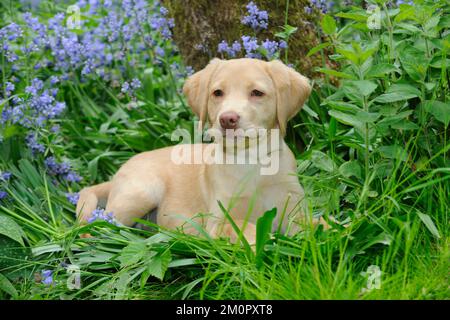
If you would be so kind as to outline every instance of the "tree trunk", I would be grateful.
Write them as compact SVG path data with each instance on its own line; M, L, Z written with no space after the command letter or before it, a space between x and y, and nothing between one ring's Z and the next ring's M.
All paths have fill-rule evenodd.
M254 31L249 27L242 24L241 20L247 13L246 5L250 1L230 0L162 0L163 4L169 11L175 22L173 38L179 49L186 65L190 65L196 70L203 68L211 58L222 56L217 51L219 43L224 40L230 44L235 40L240 40L242 35L255 35ZM318 54L306 58L307 52L313 47L320 43L315 26L320 18L317 11L310 14L305 13L305 7L309 5L309 0L260 0L254 1L260 10L266 10L269 15L269 24L267 30L263 30L256 35L259 41L269 40L281 40L275 37L275 33L280 32L286 23L299 29L289 38L288 62L294 64L297 70L308 76L314 76L313 68L319 66L323 66L322 57ZM285 60L285 53L281 52L280 59ZM288 9L287 22L286 18L286 9Z

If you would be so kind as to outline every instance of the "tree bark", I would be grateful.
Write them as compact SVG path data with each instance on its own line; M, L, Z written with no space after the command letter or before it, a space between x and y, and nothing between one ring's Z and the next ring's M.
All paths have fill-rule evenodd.
M255 35L254 31L249 27L242 24L241 20L247 13L246 5L250 1L234 0L221 1L217 0L163 0L163 5L169 10L169 14L175 19L175 25L173 38L180 51L185 64L192 66L196 71L202 68L213 58L222 56L217 52L218 44L225 39L230 45L234 40L240 40L242 35ZM297 70L308 76L318 76L314 72L314 68L323 65L322 57L318 54L309 57L305 57L309 50L320 43L315 26L321 17L317 11L310 14L305 13L305 7L309 5L309 0L256 0L255 2L260 10L266 10L269 15L269 25L267 29L257 33L258 40L263 41L267 39L280 41L274 34L280 32L286 23L299 29L289 38L288 62L294 64ZM279 59L286 60L283 50ZM289 11L286 18L286 9Z

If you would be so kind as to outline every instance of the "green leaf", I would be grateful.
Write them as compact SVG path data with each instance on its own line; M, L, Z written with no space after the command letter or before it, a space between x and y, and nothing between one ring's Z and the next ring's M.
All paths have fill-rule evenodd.
M16 241L22 245L24 247L24 243L22 238L26 236L25 235L21 227L12 219L6 216L2 215L0 215L0 234L2 234Z
M437 121L442 122L446 127L450 122L450 104L448 103L444 103L440 101L424 101L423 106L426 111L426 112L430 113L434 116Z
M314 47L307 53L307 57L308 57L314 54L331 45L331 42L325 42L318 45L319 46Z
M317 150L313 150L311 154L311 160L314 165L318 168L325 171L329 172L333 172L336 168L336 166L332 159L326 154L322 152Z
M335 110L331 110L327 113L329 113L329 115L335 118L340 122L347 125L358 127L363 127L363 124L356 116Z
M13 285L11 283L4 275L0 273L0 290L1 290L5 292L14 298L16 298L18 295L17 291Z
M316 70L318 71L325 74L341 78L350 79L354 79L354 76L346 73L337 71L332 69L320 68Z
M386 75L399 70L398 69L398 68L393 65L385 63L380 63L382 64L376 64L371 67L367 72L365 76L368 78L384 78Z
M441 237L438 230L436 226L429 215L416 211L420 219L431 233L431 234L437 238L441 238Z
M362 169L358 162L359 161L354 160L352 161L345 162L339 167L339 171L341 175L347 178L354 176L360 179L362 179Z
M352 86L354 87L356 92L365 97L369 96L372 93L376 90L377 86L377 84L371 81L367 80L360 80L358 81L354 81L348 82L347 86Z
M408 154L404 148L398 145L392 145L390 146L383 146L378 148L378 150L383 157L391 159L397 159L402 161L406 161L408 158Z
M144 242L132 242L122 250L118 259L120 261L121 265L122 268L128 266L135 264L141 260L145 256L149 254L149 250Z
M334 18L329 15L324 15L322 20L321 22L321 26L325 34L330 35L334 34L336 32L337 28Z
M380 116L380 114L378 113L371 113L364 111L358 111L356 115L355 116L358 120L364 123L374 123Z
M263 264L264 246L269 239L272 228L273 221L275 217L277 212L277 208L274 208L265 212L264 215L258 218L256 225L256 255L255 260L257 268L261 268Z
M388 92L377 97L374 101L381 103L388 103L406 100L420 96L421 94L420 90L413 86L408 84L394 84L386 91Z
M146 270L145 269L146 274L153 276L157 278L162 281L164 277L164 275L168 268L169 264L170 263L172 259L170 250L166 250L161 253L159 253L148 260L148 262Z
M337 13L336 16L348 19L354 20L360 22L366 22L368 17L365 15L356 13L348 12L339 12L341 13Z

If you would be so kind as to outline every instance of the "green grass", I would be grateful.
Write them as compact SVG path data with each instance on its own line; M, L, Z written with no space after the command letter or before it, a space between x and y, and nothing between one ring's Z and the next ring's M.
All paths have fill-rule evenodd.
M58 98L66 102L68 109L64 116L51 122L61 125L61 134L51 134L46 127L39 134L46 148L45 155L32 155L24 142L25 129L8 124L0 129L4 138L0 145L0 171L11 171L13 176L8 183L1 182L0 189L8 191L8 198L0 203L0 298L31 299L448 299L450 182L448 102L449 98L447 66L438 59L448 56L448 10L443 1L426 1L412 9L407 6L390 15L392 29L369 31L352 19L341 20L334 28L329 19L325 28L341 80L337 87L327 77L314 80L315 88L304 109L291 121L286 139L297 158L299 179L305 189L311 213L331 221L331 230L310 227L293 237L268 233L272 213L267 213L260 221L257 251L250 250L244 243L231 244L225 239L191 236L158 227L145 221L151 231L116 226L100 221L82 227L76 223L74 206L67 201L65 193L79 191L82 187L109 179L126 160L136 153L174 144L170 139L171 132L179 127L194 131L194 117L179 92L184 80L174 78L169 65L174 62L182 63L179 54L171 55L159 66L143 62L135 69L125 63L129 79L137 75L144 85L137 93L138 108L129 108L130 99L121 97L120 89L99 79L79 80L79 72L74 72L75 80L60 84ZM49 155L68 160L84 180L78 184L56 179L46 171L43 161ZM78 266L81 277L81 289L71 291L67 286L69 264ZM369 290L366 272L370 266L377 266L381 272L381 288ZM2 16L18 18L19 8L1 0ZM53 284L48 286L40 282L41 270L54 269ZM37 13L44 20L58 9L41 6ZM52 69L27 74L27 80L37 76L46 80ZM416 58L419 65L425 56L430 57L421 70L410 65ZM353 17L368 15L364 10L353 9ZM437 16L441 17L436 25L432 26L426 22ZM91 233L93 238L79 238L84 233ZM24 76L19 85L23 89L27 82ZM356 33L362 38L357 44L353 38ZM420 27L421 33L408 31ZM324 65L323 73L332 73ZM10 71L8 64L3 70Z

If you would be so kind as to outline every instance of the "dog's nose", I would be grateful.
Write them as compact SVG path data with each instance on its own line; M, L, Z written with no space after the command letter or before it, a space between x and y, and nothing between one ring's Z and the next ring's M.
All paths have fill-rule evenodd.
M231 111L221 114L219 119L221 127L224 129L236 129L237 127L240 116L235 112Z

